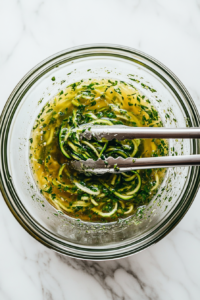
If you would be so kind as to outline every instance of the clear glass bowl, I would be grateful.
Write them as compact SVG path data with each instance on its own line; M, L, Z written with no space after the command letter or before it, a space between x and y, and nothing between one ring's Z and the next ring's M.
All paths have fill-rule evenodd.
M98 260L114 259L136 253L159 241L177 225L187 211L194 199L198 189L200 176L199 167L181 168L174 168L168 169L165 179L157 194L145 210L141 209L138 214L125 220L106 224L90 223L82 222L58 213L43 197L37 189L30 170L29 161L28 141L33 123L43 105L66 86L81 79L92 78L113 78L130 82L148 96L153 104L157 109L166 127L199 127L200 119L197 109L190 95L182 83L169 69L153 58L137 50L115 45L101 45L97 44L79 47L63 51L54 55L43 61L31 70L17 85L11 94L3 110L0 121L0 139L1 143L0 172L0 183L3 196L12 213L25 230L42 243L58 252L74 257L85 259ZM169 155L178 154L200 154L199 140L170 140ZM130 81L130 74L134 74L136 81ZM51 79L54 75L56 79L55 83ZM151 88L157 90L152 92Z

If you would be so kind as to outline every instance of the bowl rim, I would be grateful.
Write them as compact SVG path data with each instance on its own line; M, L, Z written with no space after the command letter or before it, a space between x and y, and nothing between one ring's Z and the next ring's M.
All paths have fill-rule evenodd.
M18 83L12 91L5 104L0 117L0 172L0 189L3 197L7 205L11 212L24 229L32 236L46 246L57 252L76 258L94 260L100 260L115 259L128 256L139 252L147 248L160 240L175 228L187 212L194 200L200 185L200 167L192 167L192 174L195 175L195 184L185 204L181 211L172 222L170 222L165 230L161 230L162 224L156 228L156 232L160 231L162 232L152 239L147 241L144 245L138 246L137 249L131 249L132 243L125 247L125 251L121 252L119 247L101 250L97 249L93 250L84 248L79 245L75 246L70 245L68 242L64 243L53 237L53 234L49 235L47 234L50 233L41 226L36 226L35 221L30 218L30 215L24 214L24 207L14 190L9 185L9 181L5 173L3 165L6 160L5 149L2 149L3 145L2 139L7 142L8 138L3 129L6 127L9 131L9 126L12 121L12 118L5 127L4 120L9 112L13 118L15 111L12 111L12 101L17 93L20 93L22 88L31 78L37 71L39 76L39 70L46 65L63 56L74 54L78 52L97 49L113 51L120 51L128 55L136 55L148 61L166 73L173 81L183 93L193 114L194 122L199 128L200 124L200 116L193 100L186 88L176 75L163 64L156 59L136 49L119 45L109 44L90 44L88 45L82 45L64 50L58 52L43 60L29 71ZM195 151L199 154L199 141L196 145ZM14 196L17 201L17 205L12 201ZM151 237L154 233L154 229L151 234ZM10 193L9 187L13 191ZM49 67L47 72L51 69Z

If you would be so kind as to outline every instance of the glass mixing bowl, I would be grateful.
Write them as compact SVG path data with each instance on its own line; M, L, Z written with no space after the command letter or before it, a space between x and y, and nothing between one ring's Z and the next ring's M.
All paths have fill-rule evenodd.
M0 144L1 148L0 163L0 183L3 196L10 210L21 225L34 237L46 246L66 255L83 259L100 260L113 259L136 253L157 242L173 229L184 216L194 199L198 189L200 176L199 167L179 168L168 169L165 179L159 189L158 193L146 208L142 207L138 210L137 214L124 220L102 224L81 222L57 212L43 197L39 192L32 176L29 163L29 137L35 119L44 104L57 94L59 90L72 83L87 78L113 78L131 83L147 96L158 111L166 127L200 127L200 119L197 109L190 95L182 83L169 69L153 58L139 51L125 47L113 45L88 45L63 51L54 55L43 61L31 70L17 85L11 94L3 110L0 121ZM200 149L199 140L169 140L169 155L198 154ZM56 81L50 80L54 76Z

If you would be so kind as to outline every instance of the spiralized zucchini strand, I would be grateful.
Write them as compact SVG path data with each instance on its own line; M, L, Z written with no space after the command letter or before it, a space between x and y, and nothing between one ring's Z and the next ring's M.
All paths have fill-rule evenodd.
M100 124L113 125L113 124L110 120L104 119L99 119L92 121L88 124Z
M91 197L91 202L94 206L98 206L100 204L98 203L92 198Z
M79 182L75 181L74 180L74 184L78 187L77 188L83 191L88 194L93 195L99 195L100 193L100 191L99 190L95 191L94 191L90 189L85 186L81 185Z
M134 174L133 175L124 179L126 182L132 181L132 180L138 175Z
M135 156L138 150L138 147L140 143L140 140L138 139L136 140L132 140L132 141L134 145L134 150L130 156L133 157Z
M84 144L91 148L97 156L97 157L101 157L100 156L98 152L92 144L86 141L82 141L81 140L82 144Z
M84 201L77 201L73 203L72 206L73 207L77 207L81 206L82 207L86 207L90 205L91 204Z
M103 217L110 217L111 216L117 211L118 203L116 202L113 209L109 212L103 212L100 210L96 208L93 208L92 210L99 215Z
M130 204L129 209L125 212L123 213L126 214L130 214L133 210L133 204Z
M132 195L136 194L139 190L141 186L141 178L139 174L137 172L136 175L138 179L138 183L135 189L131 191L126 193L126 195Z
M51 128L50 132L49 137L46 143L46 146L50 144L51 144L51 143L53 139L54 132L54 128Z
M126 195L122 194L121 194L113 189L109 187L110 186L101 180L101 183L111 192L116 196L121 199L124 200L129 200L133 198L132 194L131 196L124 194Z

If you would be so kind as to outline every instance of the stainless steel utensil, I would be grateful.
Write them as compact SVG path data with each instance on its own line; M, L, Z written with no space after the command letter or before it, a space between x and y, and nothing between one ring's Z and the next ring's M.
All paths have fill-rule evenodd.
M175 156L140 158L134 158L130 157L125 159L121 157L115 158L110 157L105 160L99 159L96 161L89 159L85 161L72 161L71 163L72 167L80 172L85 172L99 174L103 174L108 172L113 173L118 173L141 169L163 168L180 166L179 167L200 165L200 154L196 155ZM200 138L200 128L172 128L150 127L131 127L123 125L115 125L111 126L97 125L91 126L87 124L82 126L75 130L79 132L81 138L83 137L90 140L93 136L99 140L103 138L107 140L117 139L118 140L130 139L145 138L176 138L187 139Z
M75 128L74 131L78 131L80 133L80 137L84 137L90 140L92 136L100 140L104 138L110 141L110 140L114 139L121 140L127 139L148 138L167 138L165 139L174 138L182 138L187 139L200 138L200 128L196 127L192 128L176 128L154 127L133 127L122 125L104 126L106 125L94 125L92 126L88 124L87 125L83 125L78 128L79 129Z
M85 161L72 161L71 163L73 168L80 172L89 173L99 174L112 173L119 173L142 169L164 168L171 167L175 167L196 166L194 165L200 166L200 154L196 155L174 156L155 157L143 158L134 158L130 157L125 159L121 157L115 158L110 157L105 160L99 159L96 161L89 159Z

